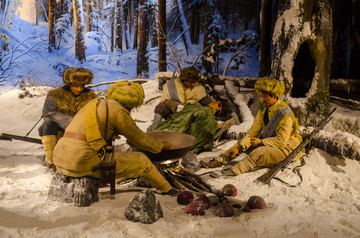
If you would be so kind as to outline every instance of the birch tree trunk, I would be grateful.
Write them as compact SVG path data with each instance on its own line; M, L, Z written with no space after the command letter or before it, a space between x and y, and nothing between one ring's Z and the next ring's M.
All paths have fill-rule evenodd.
M185 15L182 4L182 0L177 0L178 11L180 15L180 19L179 19L181 26L182 30L185 49L187 54L190 47L192 46L190 38L190 34L189 32L187 23Z
M73 0L73 11L74 19L75 39L75 58L81 62L86 61L85 53L84 36L85 27L84 24L83 10L82 1L80 0Z
M167 67L166 46L166 0L158 0L158 39L159 55L159 59L158 64L159 72L165 72L167 71Z
M149 76L149 61L148 54L149 32L149 15L148 17L149 9L148 0L140 0L139 3L139 7L138 30L138 37L137 60L137 77L142 78L148 78Z

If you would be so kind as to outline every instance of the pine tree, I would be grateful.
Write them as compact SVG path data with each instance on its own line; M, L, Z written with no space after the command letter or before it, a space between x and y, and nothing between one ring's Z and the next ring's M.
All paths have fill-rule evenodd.
M86 60L85 53L85 49L84 34L85 28L84 24L83 9L82 1L80 0L73 0L73 10L74 18L75 38L75 58L81 62L85 61Z

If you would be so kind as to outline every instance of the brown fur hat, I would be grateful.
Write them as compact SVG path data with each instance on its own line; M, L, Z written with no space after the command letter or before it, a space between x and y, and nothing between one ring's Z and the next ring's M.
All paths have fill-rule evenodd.
M187 67L182 69L181 68L180 75L180 80L185 81L183 80L189 81L196 82L200 81L201 77L201 71L193 67Z
M77 83L88 84L92 82L93 78L94 77L92 72L89 70L82 68L67 68L63 73L63 80L65 84L69 85L73 83Z

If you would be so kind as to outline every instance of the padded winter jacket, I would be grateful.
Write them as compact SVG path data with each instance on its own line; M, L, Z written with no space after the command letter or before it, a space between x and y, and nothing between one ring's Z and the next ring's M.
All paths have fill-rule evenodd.
M65 136L63 137L59 140L55 148L53 161L56 166L58 171L68 176L76 177L91 176L96 178L100 178L100 170L93 172L90 170L101 162L101 153L100 153L92 148L86 139L77 139L66 136L67 133L71 133L78 136L80 135L85 136L85 131L84 120L86 108L90 106L94 100L99 100L96 110L96 118L99 130L102 136L106 142L111 145L111 142L120 135L124 136L132 144L139 148L155 153L159 153L163 147L163 143L149 136L139 128L131 117L129 111L123 107L115 100L108 100L108 112L107 133L105 137L106 113L106 107L105 100L101 99L95 99L91 101L77 113L72 121L65 130ZM133 156L138 156L135 152Z
M274 132L273 136L268 138L262 139L262 143L267 146L278 148L284 152L286 156L288 155L301 143L302 139L300 135L297 131L299 127L298 123L293 113L291 113L284 116L279 122ZM270 121L279 108L289 105L286 102L278 100L276 103L268 108L263 104L261 104L258 112L254 120L253 124L247 133L244 138L243 138L238 141L238 145L243 144L247 148L251 147L250 137L258 137L265 127L264 119L265 110L268 110L268 116Z

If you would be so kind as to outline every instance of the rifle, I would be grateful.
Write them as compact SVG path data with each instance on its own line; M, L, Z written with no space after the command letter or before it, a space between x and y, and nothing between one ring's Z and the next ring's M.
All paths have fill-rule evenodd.
M33 143L42 144L41 139L28 137L26 136L13 135L13 134L0 133L0 140L5 140L12 141L13 139L15 140L19 140L28 142Z
M331 115L335 112L336 108L334 108L329 114L329 115L325 117L313 131L298 145L296 149L289 154L286 158L274 167L269 170L264 174L256 179L258 180L256 181L264 182L262 183L268 184L273 177L280 171L284 171L286 168L304 148L308 145L311 140L314 136L316 134L332 119Z

